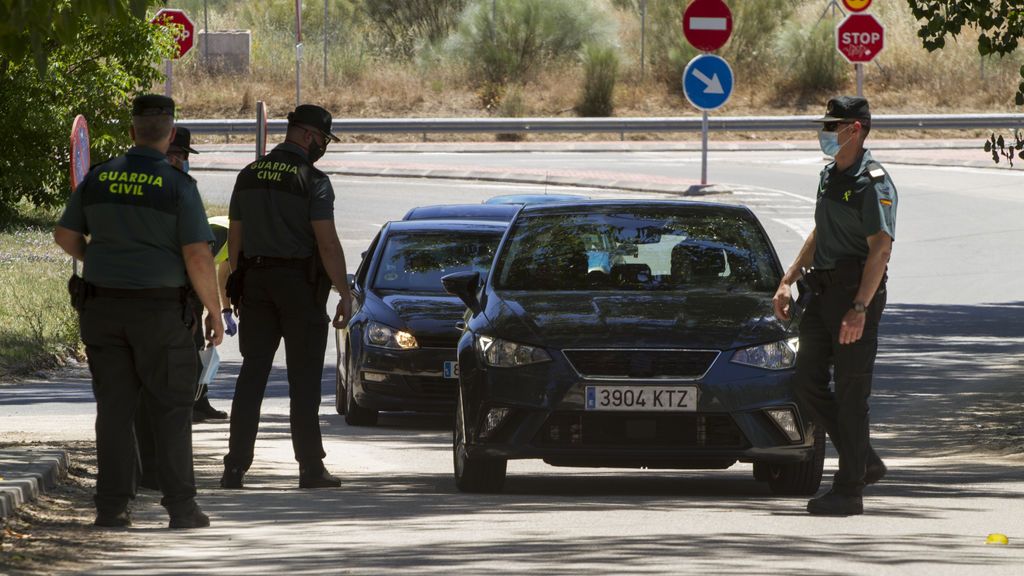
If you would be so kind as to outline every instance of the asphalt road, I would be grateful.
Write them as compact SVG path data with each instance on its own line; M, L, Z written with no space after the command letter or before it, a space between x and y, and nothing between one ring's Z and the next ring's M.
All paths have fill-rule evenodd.
M979 430L995 424L1000 405L1024 406L1024 292L1019 286L1024 264L1017 251L1024 245L1024 172L887 164L900 194L897 233L873 399L873 439L891 474L865 494L865 516L842 519L814 518L804 512L805 499L776 497L752 478L749 464L713 472L561 469L530 461L510 463L505 495L463 495L451 481L450 419L438 416L388 415L374 428L349 428L333 410L334 339L326 357L321 415L329 470L345 480L341 490L300 491L289 438L283 348L267 391L255 462L240 493L216 489L227 444L227 425L202 423L194 428L199 501L214 521L209 530L170 534L156 494L143 494L135 506L136 527L125 533L130 550L86 569L96 573L375 573L400 570L410 573L628 573L1019 574L1024 561L1024 440L1013 457L994 452ZM792 260L812 222L814 188L821 154L796 151L713 154L710 179L731 192L699 199L749 205L765 225L786 265ZM480 201L497 193L574 191L597 197L667 197L657 194L451 180L337 176L336 222L352 270L379 225L420 204ZM699 155L691 153L630 152L549 154L334 154L328 160L397 166L470 167L592 175L611 171L683 181L699 181ZM6 428L28 439L90 439L94 411L87 379L23 387L16 398L0 387ZM239 363L236 338L221 346L222 368L211 394L215 406L227 409ZM227 172L195 172L207 202L225 203L235 175ZM987 534L1007 533L1010 546L985 545ZM826 476L835 470L835 459L826 461Z

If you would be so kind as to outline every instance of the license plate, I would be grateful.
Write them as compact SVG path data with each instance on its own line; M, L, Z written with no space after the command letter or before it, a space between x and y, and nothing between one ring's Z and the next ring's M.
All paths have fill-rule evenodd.
M443 377L446 379L455 379L459 378L459 365L457 361L445 361L443 367Z
M586 386L586 411L696 411L697 388L693 386L678 387L618 386Z

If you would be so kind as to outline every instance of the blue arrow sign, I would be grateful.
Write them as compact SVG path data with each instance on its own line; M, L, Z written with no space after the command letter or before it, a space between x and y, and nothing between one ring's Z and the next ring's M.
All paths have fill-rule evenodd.
M716 109L724 105L731 95L733 87L733 73L728 63L721 57L711 54L704 54L695 57L688 64L684 72L682 79L683 90L686 97L696 108L703 110L711 110Z

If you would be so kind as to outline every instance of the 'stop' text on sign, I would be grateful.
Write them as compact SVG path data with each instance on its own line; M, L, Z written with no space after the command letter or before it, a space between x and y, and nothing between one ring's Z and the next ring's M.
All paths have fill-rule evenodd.
M884 27L871 14L851 14L838 24L836 30L836 48L850 63L863 63L872 61L884 47Z

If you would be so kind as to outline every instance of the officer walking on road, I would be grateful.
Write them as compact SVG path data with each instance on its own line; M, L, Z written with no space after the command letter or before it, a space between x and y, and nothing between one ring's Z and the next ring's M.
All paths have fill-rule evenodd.
M123 155L92 168L71 196L54 234L56 242L70 255L84 262L84 280L74 275L68 285L80 314L81 335L86 348L97 405L96 433L98 468L96 487L97 526L118 527L131 525L127 504L135 497L136 447L132 424L141 397L153 419L159 457L157 475L164 496L161 502L170 515L169 528L191 528L209 526L209 520L196 503L191 440L191 411L195 396L197 357L190 330L194 315L189 309L184 289L189 280L207 309L206 338L216 346L223 339L223 324L219 313L210 243L212 236L194 180L168 164L165 154L173 138L174 100L160 95L142 95L134 100L130 133L135 145Z
M352 313L343 251L334 224L334 194L329 178L312 165L323 156L329 140L338 141L331 131L332 116L320 106L301 105L289 114L286 141L239 172L230 202L229 252L233 276L229 292L234 303L240 285L239 329L240 349L243 359L232 402L229 448L220 485L225 488L242 488L244 475L252 463L263 397L276 350L284 337L290 400L290 424L295 457L299 464L299 488L340 487L340 480L328 473L323 464L324 452L318 416L329 320L325 309L332 282L341 295L334 321L335 327L344 327Z
M802 276L812 293L800 322L799 349L793 387L799 403L817 424L824 427L839 454L839 469L829 492L808 502L807 509L811 514L845 516L863 513L862 492L865 485L877 482L886 474L886 466L870 446L868 401L877 346L878 326L886 301L886 273L894 236L897 192L887 173L863 146L870 129L871 117L866 98L845 96L829 100L819 136L822 151L835 159L820 172L814 227L774 296L775 315L782 320L790 320L791 284ZM835 393L829 389L830 364L834 367Z

